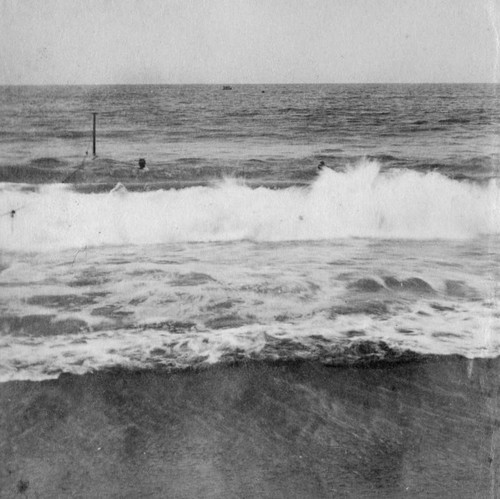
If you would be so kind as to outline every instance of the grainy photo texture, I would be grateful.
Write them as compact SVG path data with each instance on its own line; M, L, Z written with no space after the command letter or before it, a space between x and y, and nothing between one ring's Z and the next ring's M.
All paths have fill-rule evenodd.
M266 499L353 498L496 498L500 496L500 312L498 298L500 254L500 162L499 55L500 4L495 0L0 0L0 498L79 498Z

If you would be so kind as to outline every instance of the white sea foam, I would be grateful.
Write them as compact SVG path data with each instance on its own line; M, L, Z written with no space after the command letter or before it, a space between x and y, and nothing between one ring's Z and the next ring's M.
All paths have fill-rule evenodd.
M122 189L107 193L80 194L63 185L44 185L34 192L4 184L0 201L0 248L7 250L41 251L76 247L132 244L136 245L174 242L225 241L246 239L260 241L311 240L358 237L427 239L440 238L465 238L500 232L500 189L494 181L486 185L455 181L436 173L424 174L412 171L381 173L378 163L366 161L342 173L325 169L310 186L276 190L264 187L253 189L234 180L226 180L214 186L150 192L128 192Z
M110 247L61 252L27 253L0 253L0 380L51 378L62 372L82 373L112 367L171 369L213 364L242 359L283 359L306 358L328 362L330 356L338 360L372 355L372 350L351 351L351 343L383 341L393 348L442 355L457 354L469 357L494 357L500 354L500 319L495 281L500 243L498 236L461 241L402 241L359 239L265 244L243 241L226 244L213 243Z
M334 326L316 321L309 323L294 324L252 325L215 331L196 331L180 334L145 329L141 331L116 330L88 333L75 338L70 335L59 335L48 337L28 337L18 338L8 335L0 336L0 349L8 355L1 356L0 369L0 382L26 379L39 380L57 377L62 372L78 374L112 368L146 369L151 368L181 369L191 367L204 367L218 363L238 359L257 359L261 360L294 359L328 360L330 354L339 360L362 360L370 357L371 352L356 352L354 359L348 350L359 341L367 340L373 344L382 341L398 350L410 350L418 354L462 355L469 358L497 357L500 347L498 340L491 337L486 331L498 330L498 319L494 326L484 312L467 326L476 332L456 331L460 326L460 320L471 320L467 313L462 317L430 317L426 319L409 314L405 317L395 317L383 323L368 317L341 317ZM367 336L349 341L342 332L361 325L367 330ZM403 323L411 324L412 320L419 331L413 336L405 336L397 333L394 327ZM451 339L446 336L436 339L430 331L456 329Z

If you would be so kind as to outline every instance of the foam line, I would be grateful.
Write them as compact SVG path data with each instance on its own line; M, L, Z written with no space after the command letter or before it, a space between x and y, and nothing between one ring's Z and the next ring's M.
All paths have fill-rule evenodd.
M9 213L17 207L24 207L12 216L0 216L0 249L19 251L43 251L88 246L243 240L267 241L312 240L359 237L418 239L444 239L469 238L484 234L494 234L500 232L500 191L494 180L485 185L453 180L436 173L425 174L407 170L382 174L376 162L364 161L342 173L324 169L310 186L276 190L264 187L252 188L234 180L225 180L213 186L143 192L129 192L122 188L106 193L82 194L62 185L44 185L33 191L17 184L1 184L0 213Z

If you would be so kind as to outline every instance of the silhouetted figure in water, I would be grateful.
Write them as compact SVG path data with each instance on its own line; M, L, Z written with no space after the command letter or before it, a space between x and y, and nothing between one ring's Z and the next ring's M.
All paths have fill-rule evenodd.
M321 171L325 166L326 166L324 161L320 161L319 166L318 164L317 169Z
M144 170L146 167L146 162L144 158L140 158L138 163L139 167L139 170Z

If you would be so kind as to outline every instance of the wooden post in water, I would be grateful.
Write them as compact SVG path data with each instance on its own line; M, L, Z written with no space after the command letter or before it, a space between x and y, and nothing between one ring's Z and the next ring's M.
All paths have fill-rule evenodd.
M93 114L93 156L96 157L96 117L97 113L95 112L91 113Z

